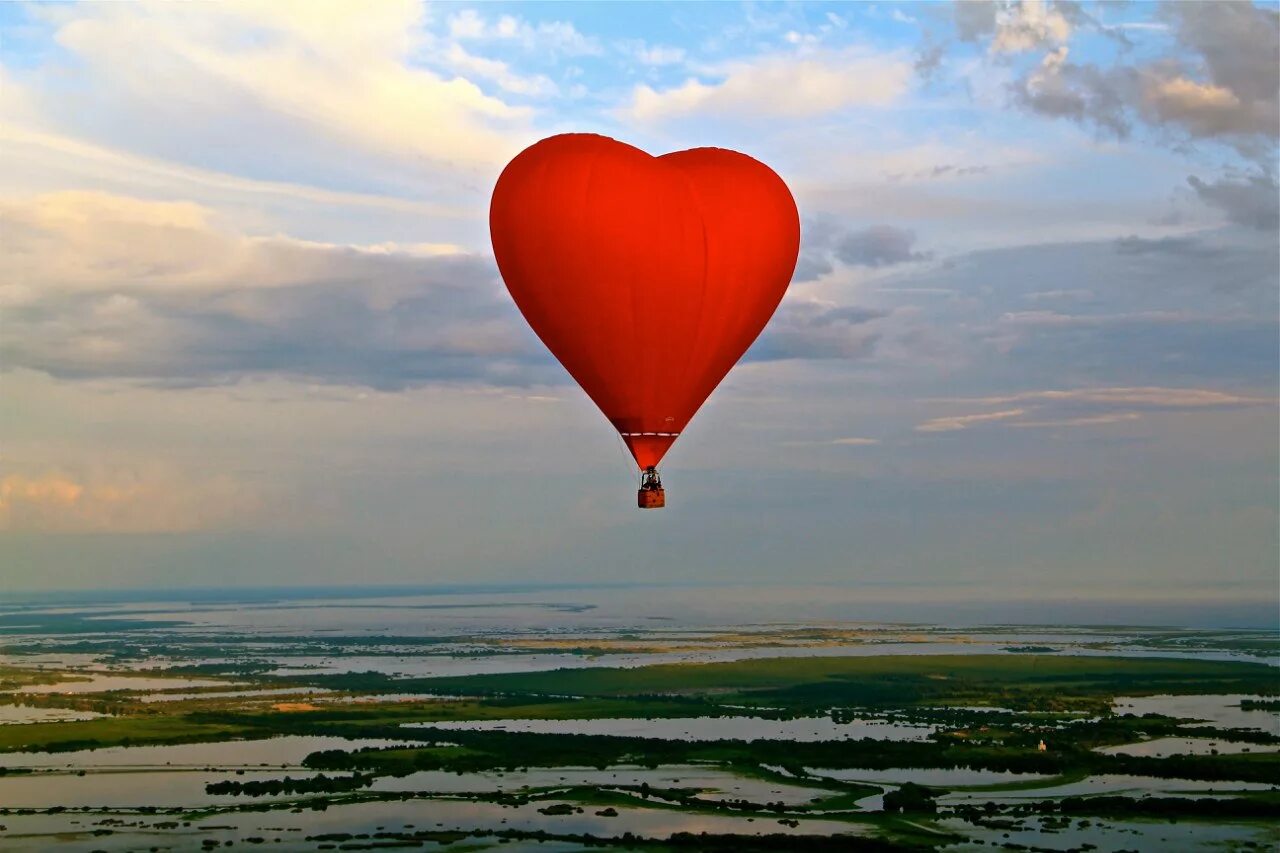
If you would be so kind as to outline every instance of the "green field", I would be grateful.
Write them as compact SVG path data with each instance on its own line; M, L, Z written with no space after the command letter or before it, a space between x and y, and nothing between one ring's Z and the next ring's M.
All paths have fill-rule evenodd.
M1244 693L1280 693L1276 670L1264 664L1180 659L1028 655L899 655L895 656L775 658L704 664L674 664L629 668L596 668L411 680L401 684L422 692L595 697L648 696L714 696L723 701L803 708L842 705L873 707L912 705L979 704L1023 710L1095 710L1116 695Z

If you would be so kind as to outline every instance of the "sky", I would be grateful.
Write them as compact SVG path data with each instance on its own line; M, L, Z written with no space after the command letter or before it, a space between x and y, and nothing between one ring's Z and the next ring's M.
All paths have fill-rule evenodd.
M1278 106L1280 55L1277 5L1244 3L413 3L370 3L0 4L0 590L319 584L647 582L841 585L921 601L1277 602ZM605 133L656 154L706 145L739 149L773 166L796 195L804 233L797 271L777 315L664 460L667 510L634 509L635 470L608 423L526 328L498 278L487 234L488 197L503 165L535 140L566 131Z

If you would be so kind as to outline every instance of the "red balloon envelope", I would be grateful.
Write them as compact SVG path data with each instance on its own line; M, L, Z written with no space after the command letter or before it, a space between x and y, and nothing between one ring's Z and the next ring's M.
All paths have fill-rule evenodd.
M655 467L704 401L761 332L785 293L797 260L800 232L797 208L787 186L769 167L739 152L703 147L654 157L634 147L599 135L565 134L539 141L515 157L504 169L493 192L490 213L491 238L499 270L515 302L535 332L614 425L642 469Z

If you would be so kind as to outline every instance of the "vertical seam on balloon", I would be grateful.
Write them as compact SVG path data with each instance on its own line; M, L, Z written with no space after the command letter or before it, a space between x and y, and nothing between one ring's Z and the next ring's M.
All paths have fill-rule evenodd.
M651 308L650 289L639 283L633 267L629 272L628 284L631 298L627 301L631 311L631 321L625 328L631 329L632 339L629 346L637 353L636 366L637 373L633 377L628 390L632 394L631 401L634 405L631 417L638 427L643 424L644 414L650 407L651 400L649 395L654 384L651 380L653 353L644 344L645 336L639 333L641 323L651 319Z
M596 168L596 158L593 154L588 162L586 179L583 190L583 202L580 208L582 215L586 215L590 208L591 188L594 180ZM592 365L593 380L591 385L597 388L600 384L597 369ZM592 330L593 338L599 336L599 325L595 324Z
M703 250L702 255L703 272L701 276L701 291L696 318L692 328L690 343L677 387L687 388L686 381L700 341L700 333L707 300L707 284L709 273L709 245L707 233L706 213L701 203L701 199L683 169L679 169L681 176L698 211ZM682 398L678 401L683 409L687 408L687 401ZM682 430L686 424L681 424Z

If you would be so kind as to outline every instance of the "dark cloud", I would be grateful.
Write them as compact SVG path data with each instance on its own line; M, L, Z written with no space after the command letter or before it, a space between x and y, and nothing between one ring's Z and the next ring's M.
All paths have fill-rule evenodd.
M1276 108L1280 94L1280 12L1243 0L1228 0L1214 3L1169 3L1161 10L1172 21L1179 41L1197 55L1207 82L1226 91L1230 96L1193 99L1182 105L1166 105L1174 111L1163 118L1181 123L1194 135L1245 134L1257 133L1275 137L1280 133L1280 111Z
M1120 254L1143 255L1160 253L1169 255L1192 256L1202 258L1220 256L1229 250L1219 245L1212 245L1197 237L1167 237L1151 239L1133 236L1116 239L1116 249Z
M943 43L929 44L922 47L913 64L914 69L919 76L926 79L930 78L940 66L946 55L948 45Z
M957 2L952 5L957 37L964 41L975 41L987 35L994 33L1000 4L991 0L968 0L968 2Z
M528 328L505 291L491 258L461 253L429 254L406 248L354 248L276 238L252 238L211 227L200 208L102 195L67 197L54 195L0 206L0 226L10 239L10 251L0 261L0 295L6 303L0 361L6 369L25 368L68 379L129 379L157 385L183 387L232 384L251 376L279 376L312 383L358 385L390 390L446 381L512 386L566 382L567 376ZM791 302L779 312L752 358L862 358L873 349L877 335L865 327L884 314L860 307ZM848 236L823 222L807 232L820 243L839 243ZM77 218L59 215L69 202L76 204Z
M1169 21L1179 48L1175 52L1139 65L1105 65L1070 62L1066 45L1060 45L1011 85L1014 103L1042 115L1073 120L1124 139L1139 120L1153 126L1172 129L1193 139L1218 138L1254 158L1271 155L1271 147L1259 140L1275 141L1280 130L1280 14L1249 2L1185 3L1166 3L1161 12ZM1055 8L1071 21L1078 22L1079 10L1060 4Z
M882 334L873 325L875 321L888 316L886 312L859 307L835 306L812 302L793 301L784 303L761 337L746 355L748 360L762 361L792 359L859 359L871 356Z
M971 165L967 166L956 164L941 164L926 169L922 169L911 172L903 172L887 173L885 176L887 180L895 182L910 178L916 180L925 180L968 176L973 175L984 174L990 171L992 167L985 165Z
M834 243L833 250L834 256L845 264L878 267L928 259L929 254L913 251L917 235L912 231L887 225L878 225L845 234Z
M824 252L807 249L802 249L798 259L792 281L800 283L814 281L834 271L834 267L829 256Z
M1038 67L1012 84L1011 92L1015 103L1032 112L1056 118L1064 118L1096 127L1119 138L1126 138L1132 129L1128 111L1132 86L1131 73L1125 69L1104 70L1095 65L1073 63L1067 60L1067 49L1061 48L1046 56Z
M901 263L928 259L931 254L913 251L916 238L914 232L888 225L879 225L853 230L845 229L835 217L820 216L805 221L800 255L793 281L802 283L815 280L834 271L835 261L852 266L883 267ZM954 167L946 166L943 171L950 171Z
M1188 177L1188 182L1202 201L1223 211L1230 222L1270 233L1274 233L1280 226L1280 191L1274 174L1264 172L1236 179L1225 177L1211 183L1194 176Z
M1274 385L1280 326L1276 321L1280 257L1275 235L1236 227L1169 238L1132 238L1036 245L981 251L955 256L951 263L904 270L892 278L903 309L874 326L883 336L876 349L878 368L893 363L912 364L916 376L945 376L950 396L967 387L1059 387L1065 384L1103 384L1111 386L1174 386L1203 381L1207 387L1266 388ZM909 329L926 330L944 359L935 358L906 336ZM910 293L928 288L953 292L950 298L913 298Z
M6 366L33 368L63 378L127 378L167 385L207 385L233 383L247 376L275 374L313 382L351 384L390 389L435 381L463 380L505 385L530 383L556 374L550 361L497 290L496 271L488 260L469 256L437 258L358 253L317 247L310 250L344 269L336 276L276 287L237 283L192 289L123 286L95 292L52 293L10 311L2 351Z

